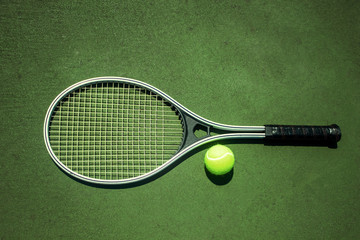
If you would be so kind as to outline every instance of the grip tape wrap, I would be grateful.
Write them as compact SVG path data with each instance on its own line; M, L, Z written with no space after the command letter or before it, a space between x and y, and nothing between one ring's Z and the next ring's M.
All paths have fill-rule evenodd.
M341 139L341 131L338 125L334 124L328 126L312 126L290 125L265 125L265 139L268 143L273 144L279 143L280 144L300 144L329 145L327 146L334 145Z

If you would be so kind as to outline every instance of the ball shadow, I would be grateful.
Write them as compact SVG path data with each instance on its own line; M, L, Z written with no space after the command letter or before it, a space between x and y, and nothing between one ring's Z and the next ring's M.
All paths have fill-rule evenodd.
M231 169L231 171L223 175L216 175L211 173L207 170L206 166L204 166L204 170L209 180L216 185L218 185L220 186L228 184L232 179L233 177L233 169Z

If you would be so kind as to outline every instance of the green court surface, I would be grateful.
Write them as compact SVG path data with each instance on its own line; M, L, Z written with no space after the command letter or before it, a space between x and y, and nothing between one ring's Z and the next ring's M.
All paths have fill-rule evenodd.
M0 1L0 114L1 118L0 163L0 239L360 239L360 139L359 135L360 81L360 5L358 1L327 1L323 0L267 1L251 0L237 1L193 0L175 1L38 1ZM190 110L212 121L234 125L292 124L315 125L329 125L335 123L341 127L342 137L337 148L298 146L267 146L245 142L223 142L236 155L232 179L223 185L215 184L205 172L203 159L208 145L194 152L164 175L146 184L129 188L101 188L76 181L60 170L51 159L44 144L43 127L46 111L52 101L62 90L79 81L98 76L120 76L140 80L161 89Z

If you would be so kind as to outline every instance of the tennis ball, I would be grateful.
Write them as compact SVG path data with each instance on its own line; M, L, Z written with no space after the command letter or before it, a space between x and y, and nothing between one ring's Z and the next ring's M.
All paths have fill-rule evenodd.
M213 146L206 152L204 160L205 164L206 167L209 172L215 175L223 175L231 171L234 165L235 160L233 152L227 147L219 144L218 144L214 146Z

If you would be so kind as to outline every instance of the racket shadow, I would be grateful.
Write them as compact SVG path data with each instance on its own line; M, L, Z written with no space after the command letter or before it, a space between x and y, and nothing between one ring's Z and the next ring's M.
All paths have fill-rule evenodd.
M132 183L117 185L116 184L112 185L97 184L81 180L71 175L56 165L59 169L73 180L79 183L84 184L88 186L99 188L108 189L124 189L138 187L151 182L159 178L173 169L191 156L196 154L214 145L219 144L231 145L234 144L265 144L260 140L242 140L220 140L215 142L207 143L203 145L198 147L187 153L182 156L173 163L163 170L145 179ZM210 173L204 168L205 173L211 182L217 185L224 185L230 182L233 176L233 171L231 171L227 174L221 176L217 176Z

